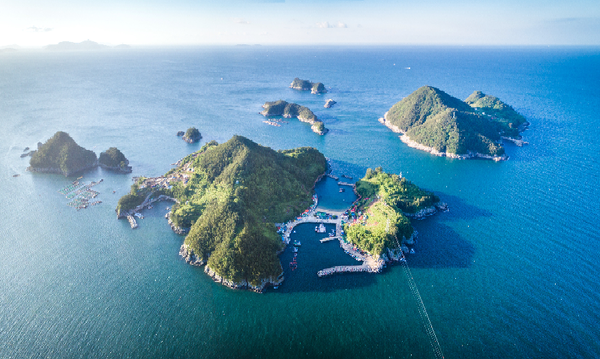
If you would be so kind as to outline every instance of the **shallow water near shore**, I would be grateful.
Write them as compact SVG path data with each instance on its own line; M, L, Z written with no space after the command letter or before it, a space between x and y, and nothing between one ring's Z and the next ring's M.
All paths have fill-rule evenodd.
M348 274L318 279L315 271L334 265L358 263L341 250L336 241L320 243L312 225L298 226L295 234L302 242L296 271L289 271L290 247L280 257L287 278L281 288L261 294L231 290L213 282L200 268L187 265L177 254L184 238L172 232L164 218L167 202L146 211L136 231L115 217L117 199L128 192L134 175L159 176L170 170L171 164L213 139L223 143L236 133L277 150L309 145L326 154L335 174L361 179L367 168L380 166L438 194L451 210L412 224L419 233L415 254L408 256L408 264L446 358L600 358L599 324L600 320L599 239L596 198L600 198L600 115L600 50L596 48L378 48L209 47L190 49L133 49L126 51L83 53L14 52L0 54L0 204L0 358L53 358L158 357L221 358L342 357L435 358L432 347L403 269L391 265L381 274ZM396 102L423 85L431 85L463 100L476 89L498 97L526 116L532 126L523 134L529 146L505 145L510 161L458 160L437 157L407 147L377 120ZM48 140L58 129L69 133L79 145L99 153L115 145L130 159L132 174L120 175L97 169L83 173L84 181L105 179L96 187L102 204L78 211L67 206L68 199L57 192L76 178L26 172L28 158L19 158L24 149ZM313 134L309 125L292 120L278 128L262 123L261 105L281 98L311 108L331 132L324 136ZM318 184L323 209L338 210L354 199L349 186L342 194L332 178ZM287 88L295 77L323 82L330 92L322 96ZM175 133L195 125L204 137L199 144L186 144ZM328 97L338 102L331 109L322 107Z

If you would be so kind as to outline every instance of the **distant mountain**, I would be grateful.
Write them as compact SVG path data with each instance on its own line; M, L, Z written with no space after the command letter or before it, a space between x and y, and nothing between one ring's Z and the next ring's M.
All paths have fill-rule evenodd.
M112 47L110 46L100 44L91 40L87 40L79 43L76 43L67 41L59 42L61 43L46 46L46 50L59 51L89 51L102 50L111 48L120 49L130 48L131 46L123 44Z

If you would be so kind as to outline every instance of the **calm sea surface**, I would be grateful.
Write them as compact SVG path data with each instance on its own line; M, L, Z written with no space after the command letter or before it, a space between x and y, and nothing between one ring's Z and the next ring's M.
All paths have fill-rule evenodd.
M128 192L132 176L164 174L171 164L213 139L223 143L236 133L277 150L312 145L329 157L335 174L362 178L367 168L380 166L438 194L451 210L414 224L420 235L409 264L445 358L600 358L600 228L597 217L600 206L600 48L369 48L233 47L229 48L157 49L85 53L20 52L0 54L0 358L365 358L436 358L404 270L395 265L380 275L357 274L318 279L315 271L326 266L356 263L334 243L320 244L311 225L298 227L294 237L303 240L296 271L289 271L290 249L281 256L287 279L279 289L262 294L231 290L215 283L199 268L186 265L177 254L184 238L172 233L164 218L166 202L146 212L138 230L131 230L126 221L117 221L114 209L119 197ZM406 147L395 134L376 122L393 104L423 85L433 85L463 100L476 89L498 97L526 116L532 126L523 135L530 145L522 148L506 143L510 161L499 163L478 160L462 161L440 158ZM83 174L86 181L105 179L97 187L101 204L78 212L67 206L68 199L56 192L74 179L26 172L28 159L19 158L24 149L45 141L59 130L68 132L78 144L97 153L116 145L130 159L134 173L120 176L97 169ZM296 102L312 109L331 131L325 136L316 136L307 124L293 120L281 127L266 126L259 112L263 103L280 99ZM338 193L336 183L324 182L317 187L326 208L340 209L353 200L351 193ZM294 77L323 82L330 91L324 96L288 89ZM174 134L195 125L203 135L202 143L189 146ZM332 109L322 108L328 97L339 102Z

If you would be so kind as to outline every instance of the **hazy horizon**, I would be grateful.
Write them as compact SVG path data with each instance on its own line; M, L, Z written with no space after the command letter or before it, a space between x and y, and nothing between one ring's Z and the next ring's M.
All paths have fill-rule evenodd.
M366 1L338 0L317 1L309 0L268 1L208 0L203 1L177 0L168 3L161 0L142 2L134 0L117 1L109 0L100 4L79 3L72 0L61 0L50 2L32 0L23 2L12 1L2 5L4 11L0 15L0 48L15 45L23 48L40 47L66 41L79 43L88 39L105 45L166 46L259 44L264 45L430 45L483 46L527 46L600 45L600 8L595 1L581 0L570 3L555 1L523 1L509 0L501 2L461 1L453 3L430 0L413 3L383 0Z

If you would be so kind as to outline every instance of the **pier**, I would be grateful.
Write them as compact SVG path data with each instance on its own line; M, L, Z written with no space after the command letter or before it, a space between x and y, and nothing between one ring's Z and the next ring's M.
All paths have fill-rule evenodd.
M326 237L320 240L321 244L322 243L334 240L339 240L342 238L339 236L334 236L332 237Z
M354 184L352 183L344 182L340 181L339 183L338 181L338 185L343 186L347 186L354 187Z
M374 272L372 268L366 264L361 265L347 266L337 266L329 268L324 269L317 272L318 277L321 277L338 273L345 273L368 272Z
M132 215L127 215L127 218L129 222L132 229L134 229L138 227L138 225L135 219Z
M325 175L337 181L339 180L339 176L338 178L337 176L330 174Z

